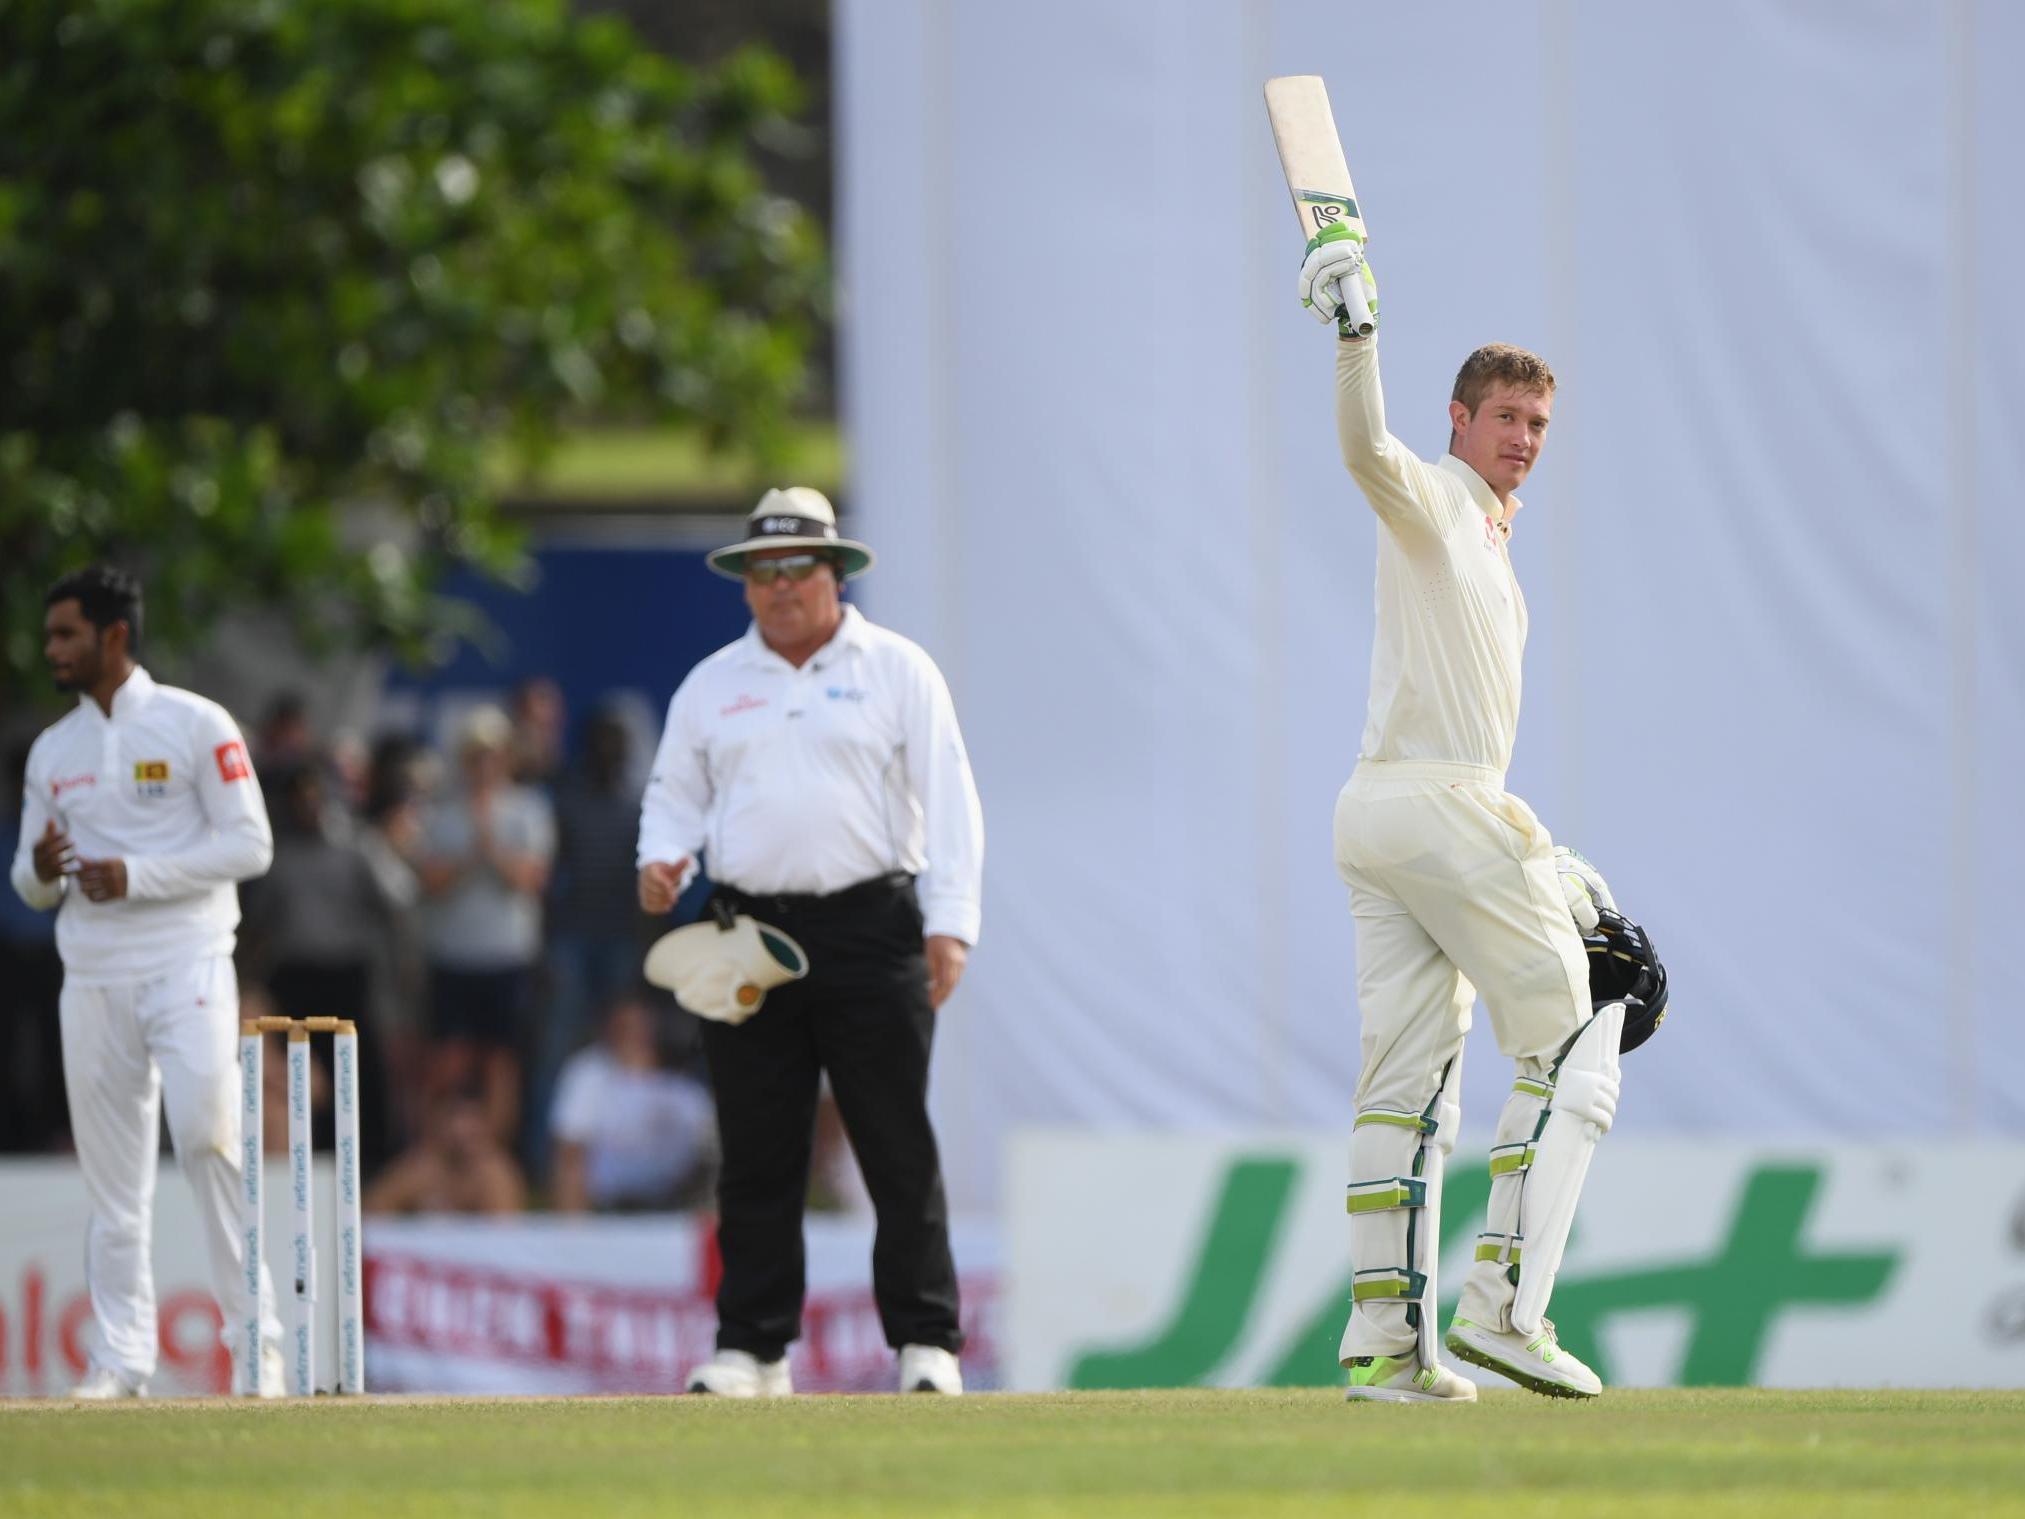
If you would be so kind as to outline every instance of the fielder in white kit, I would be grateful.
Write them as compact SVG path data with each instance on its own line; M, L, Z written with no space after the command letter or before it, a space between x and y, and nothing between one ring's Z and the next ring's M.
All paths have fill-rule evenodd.
M1584 939L1610 895L1587 861L1555 847L1545 827L1504 785L1517 727L1527 613L1507 550L1519 487L1535 463L1549 427L1555 379L1539 357L1501 344L1478 349L1464 364L1452 393L1450 449L1437 463L1422 462L1386 430L1375 338L1340 337L1336 367L1338 432L1345 463L1379 518L1375 633L1368 716L1357 767L1337 802L1333 840L1355 921L1362 1053L1351 1154L1352 1309L1340 1349L1352 1400L1472 1402L1475 1387L1440 1363L1435 1330L1442 1166L1456 1139L1462 1046L1476 996L1483 995L1501 1051L1516 1062L1517 1080L1498 1122L1487 1223L1445 1342L1453 1353L1551 1396L1596 1397L1601 1380L1558 1343L1544 1312L1592 1149L1615 1116L1622 1002L1593 1003ZM1313 245L1301 273L1302 302L1325 321L1377 307L1360 240L1342 236Z
M59 1014L72 1135L90 1200L86 1269L95 1322L88 1373L73 1395L97 1399L143 1396L156 1366L159 1344L150 1250L161 1107L165 1102L171 1139L196 1201L215 1296L226 1326L243 1324L251 1307L237 1213L241 1173L237 988L231 956L240 913L234 883L264 873L273 854L270 825L239 729L223 707L194 693L158 684L133 659L142 612L140 585L123 571L97 565L60 580L46 597L45 654L59 688L80 693L77 707L41 734L31 749L12 885L31 907L58 910L57 942L65 970ZM283 1364L271 1282L261 1264L262 1394L281 1394Z

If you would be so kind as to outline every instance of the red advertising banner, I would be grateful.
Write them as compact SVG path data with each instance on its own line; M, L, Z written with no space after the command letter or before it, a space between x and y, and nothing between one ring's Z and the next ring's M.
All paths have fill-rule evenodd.
M580 1219L529 1215L505 1220L446 1217L366 1219L367 1383L372 1390L465 1393L678 1393L689 1367L708 1357L714 1344L715 1246L708 1218L669 1215ZM86 1216L83 1182L67 1158L0 1163L0 1307L0 1397L61 1396L85 1369L91 1313L81 1258ZM896 1371L869 1289L872 1220L861 1215L812 1215L806 1228L809 1290L801 1339L790 1352L798 1391L891 1391ZM151 1387L156 1396L224 1394L230 1372L187 1189L165 1162L157 1207L154 1249L162 1357ZM999 1385L1000 1241L995 1220L958 1217L952 1225L969 1343L963 1359L966 1384L979 1390ZM328 1187L327 1170L318 1176L320 1205Z

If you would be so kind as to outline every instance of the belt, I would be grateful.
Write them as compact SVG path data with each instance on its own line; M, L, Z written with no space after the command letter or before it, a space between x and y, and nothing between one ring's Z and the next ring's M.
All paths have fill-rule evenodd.
M765 893L751 892L729 884L720 883L719 890L738 904L761 912L791 915L859 905L878 896L895 894L911 887L915 877L904 871L894 871L856 883L832 893Z

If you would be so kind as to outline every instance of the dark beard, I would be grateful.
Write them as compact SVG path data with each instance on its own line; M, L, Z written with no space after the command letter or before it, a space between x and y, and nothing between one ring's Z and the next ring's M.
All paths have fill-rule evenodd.
M93 640L92 657L97 662L88 668L77 662L73 662L69 678L57 677L52 669L52 680L58 691L74 694L91 691L104 669L103 633Z

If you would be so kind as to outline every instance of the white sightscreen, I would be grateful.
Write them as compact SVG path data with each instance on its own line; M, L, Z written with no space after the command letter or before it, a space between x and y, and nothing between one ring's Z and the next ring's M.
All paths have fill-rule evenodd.
M2025 540L2014 477L2025 432L2025 311L2008 256L2025 242L2014 151L2025 139L2025 7L1985 3L1340 5L1323 1L1033 0L1019 6L839 0L844 361L855 524L881 552L861 601L938 656L957 693L989 826L984 939L939 1035L936 1106L958 1201L993 1201L1003 1135L1025 1122L1195 1129L1348 1123L1356 1056L1350 918L1330 858L1330 807L1357 754L1369 656L1374 520L1338 463L1330 411L1331 339L1291 298L1300 251L1259 98L1268 74L1319 71L1330 84L1384 289L1383 366L1393 429L1426 456L1444 447L1447 388L1464 353L1493 338L1538 348L1561 376L1555 427L1513 542L1534 619L1514 789L1601 867L1668 960L1677 1010L1658 1041L1628 1061L1620 1131L1828 1136L2025 1134L2025 1028L2007 995L2025 890L2018 780L2025 758L2025 617L2010 586ZM1480 1016L1465 1076L1469 1126L1487 1129L1510 1078Z

